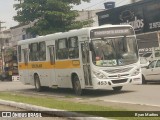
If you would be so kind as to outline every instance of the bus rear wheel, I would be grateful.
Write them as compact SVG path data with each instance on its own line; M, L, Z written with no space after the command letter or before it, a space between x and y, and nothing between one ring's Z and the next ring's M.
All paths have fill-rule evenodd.
M34 77L35 88L37 92L39 92L43 89L42 88L39 77L40 76L36 75Z
M82 91L79 79L77 75L75 77L74 75L73 82L73 89L76 95L80 96L81 94L82 96Z
M116 91L120 91L122 88L122 86L117 86L119 87L113 87L113 90Z

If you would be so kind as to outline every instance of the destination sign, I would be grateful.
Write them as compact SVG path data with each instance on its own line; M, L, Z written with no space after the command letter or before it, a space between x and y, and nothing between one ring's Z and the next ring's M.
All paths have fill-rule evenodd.
M95 29L91 30L91 38L98 38L109 37L122 36L133 35L134 33L133 29L131 28L125 27L121 28L117 27L119 28L115 27L117 28L113 27L115 28L107 28Z

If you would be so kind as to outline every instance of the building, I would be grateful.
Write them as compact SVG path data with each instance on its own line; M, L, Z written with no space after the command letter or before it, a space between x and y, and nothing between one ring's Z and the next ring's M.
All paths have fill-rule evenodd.
M88 25L90 27L94 26L98 26L98 15L97 17L96 13L105 10L103 9L99 9L97 10L83 10L78 12L79 14L79 16L75 19L78 21L82 21L91 20L94 22Z
M10 30L6 30L4 31L0 31L0 72L1 74L4 69L5 63L4 56L4 52L5 48L7 48L10 44L11 39L11 35Z
M7 30L1 31L0 34L0 74L2 78L0 79L4 80L2 79L12 80L12 75L18 75L18 69L17 58L16 45L14 44L12 44L12 37L11 30L9 29Z
M126 5L118 7L100 12L97 12L99 25L110 24L128 24L132 25L135 30L138 39L139 51L143 53L152 50L153 47L160 47L160 5L160 0L144 0L142 1L141 1Z
M11 36L11 42L12 46L16 46L18 41L21 40L23 40L28 39L32 37L31 35L26 33L26 29L32 26L33 24L34 23L31 24L22 26L18 26L12 27L10 29L12 38Z
M0 31L0 46L1 48L7 46L11 45L10 44L11 38L11 32L9 28L8 30Z

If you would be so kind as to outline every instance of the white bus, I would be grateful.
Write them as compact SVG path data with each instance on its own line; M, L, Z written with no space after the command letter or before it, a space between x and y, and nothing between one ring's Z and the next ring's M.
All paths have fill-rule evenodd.
M37 91L41 91L43 87L48 86L48 87L65 88L73 88L73 89L77 95L81 95L84 89L104 89L113 88L113 90L117 91L121 90L124 85L131 84L142 84L140 64L137 47L137 42L135 34L133 28L129 25L107 25L107 26L84 28L77 30L72 30L68 32L61 33L57 33L26 40L22 40L18 42L18 63L20 79L24 84L29 84L34 85Z

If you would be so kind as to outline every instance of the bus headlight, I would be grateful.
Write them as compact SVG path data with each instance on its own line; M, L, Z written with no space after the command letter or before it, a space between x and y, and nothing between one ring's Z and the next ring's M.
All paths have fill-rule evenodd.
M139 74L140 72L140 68L137 68L131 75L131 76L135 76Z
M93 71L93 73L97 78L102 79L106 79L107 77L102 73L98 71Z

